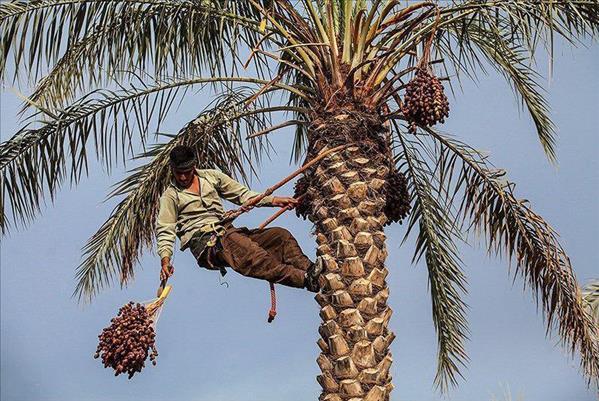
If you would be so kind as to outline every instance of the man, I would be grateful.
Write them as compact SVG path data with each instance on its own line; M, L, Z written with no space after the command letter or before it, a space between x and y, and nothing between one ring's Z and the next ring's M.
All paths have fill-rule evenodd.
M189 247L199 266L214 270L220 270L224 276L226 265L245 276L252 277L292 287L303 288L316 293L319 289L318 277L323 268L320 258L314 263L302 252L297 242L289 232L282 228L248 229L244 227L238 228L229 223L221 224L225 213L220 197L242 206L260 194L252 191L218 170L196 168L195 150L188 146L177 146L170 152L170 163L173 179L160 198L156 232L158 253L161 259L161 281L174 274L171 258L176 236L180 239L182 252ZM297 199L289 197L266 196L255 206L296 207Z

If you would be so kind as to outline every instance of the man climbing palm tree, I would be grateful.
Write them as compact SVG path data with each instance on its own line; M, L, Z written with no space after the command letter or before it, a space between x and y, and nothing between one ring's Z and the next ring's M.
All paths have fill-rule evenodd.
M161 196L156 230L158 253L161 258L161 281L169 277L175 272L170 260L176 235L180 239L182 251L189 248L196 259L200 267L221 271L222 275L226 274L225 266L229 266L242 275L288 286L307 289L316 293L319 288L317 279L322 270L321 263L313 263L302 251L294 237L285 229L277 227L251 230L244 227L237 228L228 223L221 223L225 214L220 197L224 198L241 206L260 194L252 191L218 170L196 168L196 160L193 148L186 146L175 146L170 154L171 171L174 178ZM255 206L295 207L297 200L291 197L264 196Z

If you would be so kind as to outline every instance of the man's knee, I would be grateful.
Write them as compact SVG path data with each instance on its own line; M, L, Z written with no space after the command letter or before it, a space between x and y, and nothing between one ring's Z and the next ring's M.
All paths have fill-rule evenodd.
M286 240L292 238L293 238L293 236L287 229L280 227L273 227L268 229L272 234L273 235L281 239L282 240Z

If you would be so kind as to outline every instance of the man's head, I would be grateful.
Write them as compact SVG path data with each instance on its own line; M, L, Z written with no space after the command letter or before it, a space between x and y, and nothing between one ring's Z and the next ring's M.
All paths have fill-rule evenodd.
M170 153L170 162L171 170L178 184L185 187L190 186L193 180L196 163L196 159L194 149L188 146L180 145L173 148Z

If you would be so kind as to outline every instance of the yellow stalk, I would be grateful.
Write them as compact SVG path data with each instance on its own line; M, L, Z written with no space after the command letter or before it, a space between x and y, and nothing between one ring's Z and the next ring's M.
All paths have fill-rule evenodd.
M362 22L359 27L360 29L360 37L357 43L358 49L356 52L352 61L352 68L358 65L362 62L366 44L366 39L371 22L375 15L376 8L380 3L381 0L376 0L366 18L367 19L360 21ZM356 78L359 79L361 75L361 71L356 72Z
M317 28L318 32L321 36L322 41L329 43L330 41L327 33L325 29L319 16L313 6L311 0L304 0L304 3L312 20Z
M339 59L338 54L337 39L334 24L333 8L332 4L332 0L327 1L327 22L329 34L330 41L331 59L331 69L332 75L334 79L338 86L342 86L342 79L340 75L339 67L338 63Z
M367 16L368 26L370 26L370 24L375 15L378 8L382 0L375 0L370 8L370 11L369 11ZM397 2L398 4L398 0L392 0L383 8L383 13L390 5L394 6Z
M271 58L277 62L280 63L284 64L292 68L301 73L309 79L313 81L314 82L316 82L316 77L312 75L308 72L300 67L296 64L290 62L279 57L275 54L265 51L261 49L256 49L256 52L264 55Z
M321 35L321 41L331 48L331 40L326 28L323 24L323 20L321 19L321 15L317 12L313 5L311 0L304 0L303 2L305 5L309 15L317 28L317 32ZM335 62L331 50L327 54L332 71ZM321 62L325 62L322 59Z
M432 7L436 5L428 0L423 2L419 3L406 7L397 13L393 14L389 19L383 20L391 10L390 7L387 13L382 12L374 25L371 28L368 35L367 42L368 44L371 43L374 38L380 34L389 26L403 20L411 14L419 9L427 6Z
M362 36L361 34L363 29L364 23L364 11L360 10L356 18L356 26L354 32L353 43L356 50L353 55L351 67L354 68L362 62L363 48L364 42L358 38ZM361 72L357 70L355 77L359 79Z
M352 0L347 0L345 4L345 8L344 38L343 48L342 61L345 63L349 64L351 61L352 32L351 26Z
M295 37L288 32L276 19L269 15L267 11L254 0L249 0L255 7L261 11L265 18L267 18L271 23L290 43L295 44L299 44ZM313 62L308 53L301 48L298 48L298 52L303 61L308 69L312 74L316 75ZM310 51L312 53L314 60L318 60L317 59L316 55Z
M409 53L409 51L402 52L394 52L391 56L386 59L389 61L382 63L379 71L375 77L371 77L373 87L375 87L382 83L385 78L393 67L404 55Z
M406 29L410 28L410 25L418 26L411 22L406 28L401 30L386 38L385 42L391 42L390 47L394 48L394 50L384 58L388 61L384 62L385 66L374 79L373 85L377 85L380 84L389 71L405 54L409 53L409 49L413 47L416 41L425 36L427 32L442 24L437 25L439 21L436 20L426 25L418 31L412 36L411 40L407 40L402 43L399 41L403 35L407 32ZM428 10L427 12L419 16L416 20L429 17L426 14L432 10Z

